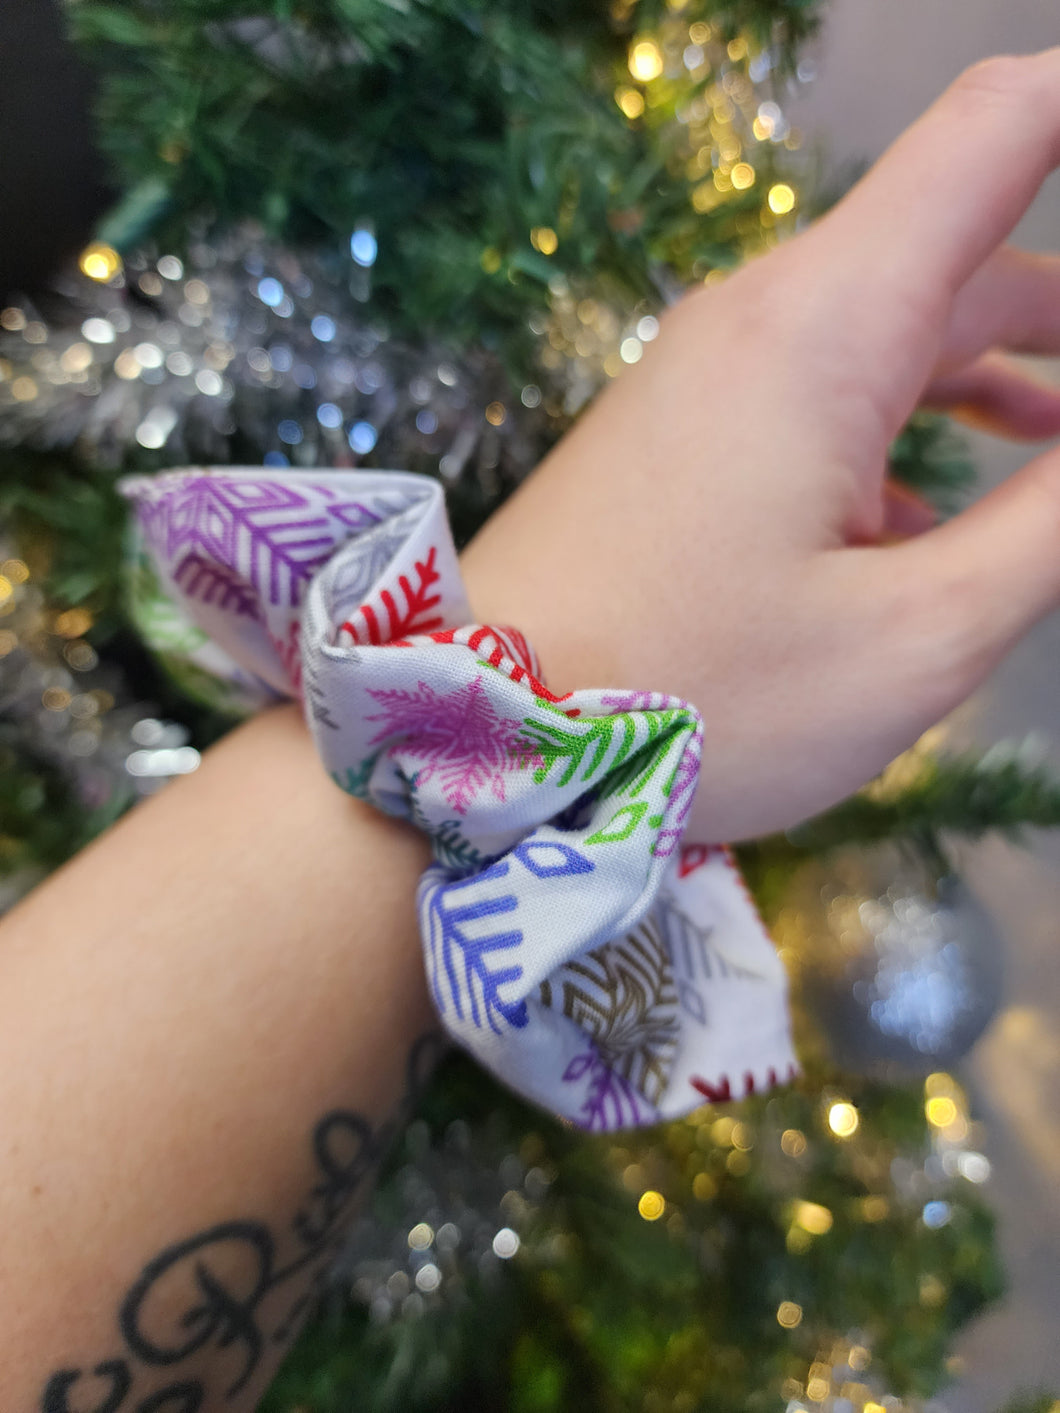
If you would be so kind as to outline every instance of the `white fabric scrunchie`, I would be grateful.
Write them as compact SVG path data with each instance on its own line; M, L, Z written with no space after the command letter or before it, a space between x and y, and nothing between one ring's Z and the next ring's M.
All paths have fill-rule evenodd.
M700 715L685 702L658 693L582 690L558 698L545 688L533 650L517 629L472 625L439 484L429 478L392 472L304 472L238 468L129 478L121 486L135 506L134 614L144 634L192 689L217 679L226 704L249 707L284 696L300 696L324 766L342 789L414 824L430 836L436 861L420 879L418 906L428 980L440 1018L452 1037L516 1090L584 1128L608 1130L675 1118L708 1101L741 1097L795 1076L783 969L726 848L685 841L685 825L698 777L703 731Z

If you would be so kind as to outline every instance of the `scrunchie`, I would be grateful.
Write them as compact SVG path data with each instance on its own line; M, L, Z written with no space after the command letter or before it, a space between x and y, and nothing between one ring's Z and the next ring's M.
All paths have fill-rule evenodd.
M556 696L545 687L533 649L515 628L472 624L439 484L426 477L386 472L304 472L238 468L126 479L121 487L136 507L132 605L142 632L189 688L244 709L281 697L299 696L324 765L341 789L419 827L430 837L436 862L422 876L417 899L427 976L438 1014L452 1037L516 1090L585 1129L609 1130L675 1118L702 1104L769 1088L794 1076L783 969L726 848L683 839L698 775L704 726L693 706L663 694L592 689Z

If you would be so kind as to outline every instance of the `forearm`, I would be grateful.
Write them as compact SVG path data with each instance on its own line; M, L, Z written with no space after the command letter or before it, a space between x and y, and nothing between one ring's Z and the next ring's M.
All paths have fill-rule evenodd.
M291 707L256 718L209 752L200 770L144 805L27 899L0 927L0 1128L7 1156L0 1173L0 1217L8 1234L0 1267L0 1304L5 1330L0 1368L0 1408L44 1413L244 1413L254 1407L287 1346L315 1277L322 1274L387 1142L413 1070L425 1067L420 1038L433 1033L414 908L416 882L430 855L424 839L337 790L324 772L297 711ZM497 604L526 518L516 513L466 564L471 604ZM520 623L534 639L546 631L553 606L543 603ZM547 643L555 655L561 636L552 626Z
M252 1409L289 1342L290 1315L324 1268L382 1149L406 1088L418 1038L431 1032L413 904L416 880L429 855L422 839L339 792L321 769L296 710L287 708L258 718L209 753L201 770L135 812L13 912L0 931L0 1214L2 1218L0 1407L56 1413Z

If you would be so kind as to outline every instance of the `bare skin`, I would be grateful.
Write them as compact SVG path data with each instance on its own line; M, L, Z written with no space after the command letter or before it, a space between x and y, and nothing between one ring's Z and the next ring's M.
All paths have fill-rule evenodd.
M481 620L517 623L539 647L551 686L649 687L684 694L706 717L705 765L692 832L702 839L739 838L790 824L855 788L976 686L1013 641L1060 599L1060 456L1050 451L973 509L939 529L886 485L886 446L918 401L961 406L1010 435L1036 438L1060 434L1060 398L1013 369L1007 351L1060 352L1060 262L1007 251L1002 244L1060 154L1060 51L981 66L962 78L825 221L719 288L691 295L668 315L648 357L606 394L464 556L470 598ZM298 1305L365 1187L403 1095L430 1058L417 1040L431 1029L411 898L428 851L420 839L340 794L324 776L293 708L268 713L225 739L197 774L170 787L39 889L0 927L0 1210L2 1214L0 1406L15 1413L245 1413L255 1405L297 1327Z

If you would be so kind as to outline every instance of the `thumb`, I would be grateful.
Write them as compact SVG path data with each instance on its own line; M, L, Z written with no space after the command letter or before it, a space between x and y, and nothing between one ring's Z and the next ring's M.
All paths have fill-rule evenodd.
M924 669L935 678L941 713L949 710L971 692L1036 621L1060 604L1060 448L1035 458L1013 477L958 516L923 535L886 550L890 582L906 585L919 601L906 605L919 630L915 635L925 653Z

